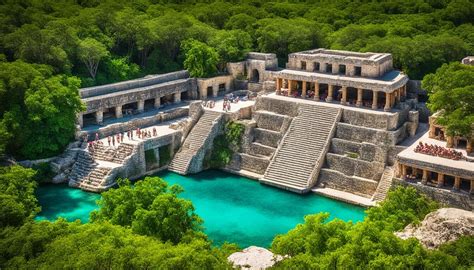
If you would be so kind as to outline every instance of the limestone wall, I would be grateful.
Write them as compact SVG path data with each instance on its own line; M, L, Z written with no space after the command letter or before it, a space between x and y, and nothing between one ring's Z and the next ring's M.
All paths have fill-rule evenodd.
M426 195L431 198L439 202L444 205L455 207L471 211L474 211L474 201L471 196L465 193L459 192L454 192L450 190L442 189L421 184L417 183L410 183L402 180L398 178L394 178L393 181L394 185L409 186L413 187L421 193Z
M243 153L239 153L240 159L240 169L242 169L246 170L260 174L264 174L269 164L269 159L254 156Z
M264 110L277 113L280 114L289 116L294 117L298 115L299 111L298 112L299 107L298 103L294 102L289 102L282 100L273 99L264 97L261 97L257 99L255 106L255 110Z
M256 142L273 147L277 148L280 140L281 140L282 136L280 132L272 131L264 129L256 128L254 130L254 137Z
M375 191L377 187L378 183L375 181L357 177L355 176L347 176L340 172L326 168L322 168L320 171L318 185L348 192L365 197L370 198Z
M246 61L243 61L239 62L227 63L226 68L227 66L227 71L234 79L236 78L240 78L244 76L246 67Z
M336 170L348 176L356 176L369 179L374 180L378 182L383 173L384 167L384 163L376 162L371 162L359 159L353 158L331 153L327 153L326 158L326 162L329 169Z
M394 113L383 113L383 114L375 112L357 110L353 109L343 108L343 112L341 120L342 122L354 125L359 126L378 129L389 130L393 130L397 129L400 125L399 121L405 122L406 118L398 112Z
M288 125L287 122L292 120L291 119L290 117L278 114L273 114L267 113L260 111L256 111L253 115L253 117L257 123L257 126L260 128L276 131L281 132L283 127Z
M338 123L336 133L336 137L346 140L358 142L366 142L378 145L394 145L396 144L401 133L400 131L388 131L357 126L352 125L344 123Z
M212 87L212 95L213 97L217 97L219 92L219 85L220 85L224 84L225 88L224 94L225 93L227 93L231 91L233 86L233 76L229 75L223 75L225 76L220 76L209 78L201 78L197 79L197 83L198 87L199 95L201 99L205 99L209 97L208 87Z
M109 94L90 97L82 100L86 105L86 111L83 113L89 113L104 109L105 108L110 108L139 101L158 98L168 95L182 92L191 91L193 86L195 86L194 79L190 78L191 79L184 79L156 85L146 87L138 89L126 90Z
M99 86L84 88L80 89L80 94L81 98L85 98L90 97L112 93L129 89L138 88L152 85L159 84L171 81L176 80L189 78L189 72L185 70L174 72L158 75L149 75L145 77L137 79L131 80L110 84Z

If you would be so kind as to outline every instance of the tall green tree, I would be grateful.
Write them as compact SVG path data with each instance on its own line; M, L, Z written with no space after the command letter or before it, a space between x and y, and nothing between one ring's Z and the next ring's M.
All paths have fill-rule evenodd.
M251 49L252 45L252 41L251 37L247 32L240 30L233 30L229 31L220 31L210 39L209 44L216 50L219 55L219 65L221 72L224 68L227 62L235 62L244 60L245 56Z
M219 60L219 56L217 52L211 47L202 42L192 39L182 42L182 49L185 55L184 66L190 73L194 77L209 77L215 74L217 70L217 65Z
M432 112L440 111L441 115L437 120L438 123L446 127L448 135L456 136L464 136L472 139L474 127L474 67L469 65L464 65L458 62L442 65L434 74L429 74L425 76L422 82L422 87L427 90L429 94L428 107Z
M109 53L105 45L96 40L92 38L87 38L83 40L78 44L78 58L85 64L90 75L95 80L100 61L109 55Z

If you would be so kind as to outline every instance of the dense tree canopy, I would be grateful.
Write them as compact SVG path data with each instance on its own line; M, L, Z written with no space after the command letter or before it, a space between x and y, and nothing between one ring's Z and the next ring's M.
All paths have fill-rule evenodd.
M68 144L75 132L75 125L76 113L82 110L83 106L80 101L78 91L81 82L75 77L63 75L53 75L51 68L45 65L31 64L20 61L4 62L0 63L0 111L1 118L0 123L0 150L6 148L10 153L14 153L18 157L39 158L57 154Z
M2 210L0 213L0 228L7 226L18 226L24 223L26 219L34 216L40 209L38 206L38 202L34 194L37 184L34 180L35 171L31 169L26 169L20 166L12 166L10 167L0 167L0 205Z
M201 222L200 218L194 213L194 208L191 202L176 196L183 190L178 186L174 186L168 187L167 183L162 179L158 177L147 177L143 180L137 182L133 187L128 180L118 180L119 188L110 190L103 193L100 201L98 202L100 209L90 214L93 222L106 222L131 228L133 232L144 235L154 236L163 241L170 241L177 244L185 235L199 231Z
M422 82L422 87L429 92L429 99L428 106L433 112L440 111L441 115L437 120L438 123L446 126L448 135L466 136L464 137L471 138L474 127L474 67L455 62L450 64L446 64L439 68L436 73L427 75Z
M401 69L413 79L421 79L447 62L458 61L465 56L474 54L473 2L468 0L429 1L425 0L408 0L373 2L357 2L346 0L328 1L292 1L288 2L255 0L236 1L203 1L199 0L143 1L108 0L104 1L76 1L70 0L48 1L25 0L21 1L4 1L0 6L0 62L31 64L26 73L31 69L47 71L39 73L46 78L62 76L61 83L46 84L52 92L61 85L71 88L97 85L135 78L146 74L170 72L185 68L190 69L192 75L199 77L211 76L218 71L225 71L225 62L243 60L247 51L276 53L281 67L285 66L288 53L319 47L359 51L388 52L393 54L395 68ZM22 158L46 157L61 151L71 134L71 125L59 128L55 126L60 120L42 124L45 130L59 130L46 140L42 140L37 146L28 145L29 131L18 132L18 124L26 121L24 103L22 99L7 100L8 95L1 94L6 90L0 89L0 108L10 103L20 110L0 111L0 151L5 147L7 152ZM71 111L77 111L77 100L69 96L63 104L71 104L64 114L65 118L72 119ZM12 96L23 96L25 86ZM52 103L48 111L53 112L57 105ZM67 79L73 76L81 81ZM26 87L30 84L25 78ZM9 86L4 82L2 88Z

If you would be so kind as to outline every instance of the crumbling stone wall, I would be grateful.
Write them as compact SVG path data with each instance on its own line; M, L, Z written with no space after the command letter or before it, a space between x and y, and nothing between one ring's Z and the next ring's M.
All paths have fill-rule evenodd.
M385 164L378 162L371 162L363 160L340 155L331 153L327 153L326 158L326 162L329 169L336 170L343 173L347 176L356 176L377 181L378 182L382 175L384 170Z
M375 191L378 183L375 181L370 180L354 176L348 176L338 171L333 170L325 168L321 168L319 176L319 185L324 187L331 188L348 192L361 196L365 197L370 198Z

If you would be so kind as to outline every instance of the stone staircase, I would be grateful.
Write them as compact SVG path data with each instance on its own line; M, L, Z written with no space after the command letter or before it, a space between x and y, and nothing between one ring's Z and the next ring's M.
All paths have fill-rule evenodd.
M96 145L94 151L91 155L95 158L94 159L106 161L121 164L123 164L126 158L132 154L134 147L134 145L126 143L120 143L118 147L116 149L102 145Z
M94 153L84 150L80 151L69 175L69 186L80 188L87 191L96 192L100 192L106 189L105 181L112 171L112 168L103 165L99 165L98 161L105 161L117 164L123 165L128 157L132 155L135 147L133 144L122 143L115 149L101 145L96 145Z
M335 127L340 118L341 113L341 109L314 104L300 104L299 113L293 120L286 134L278 147L270 164L263 177L260 181L263 183L276 186L293 191L301 193L309 191L315 180L316 180L328 149L330 141L334 134Z
M382 202L386 197L389 190L391 186L394 175L395 172L393 167L387 166L385 169L380 181L374 194L372 198L373 201L378 202Z
M214 138L210 136L212 132L215 128L217 121L222 117L222 113L206 110L192 129L185 140L179 151L175 155L168 167L168 170L172 171L179 174L184 175L190 172L190 167L193 159L197 154L203 152L202 150L211 143Z

